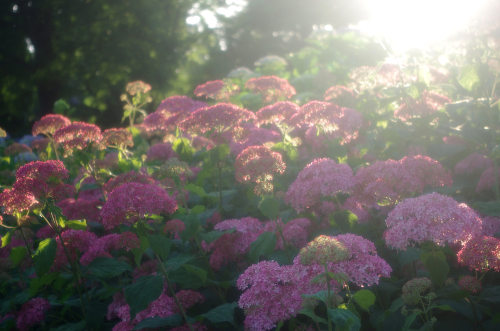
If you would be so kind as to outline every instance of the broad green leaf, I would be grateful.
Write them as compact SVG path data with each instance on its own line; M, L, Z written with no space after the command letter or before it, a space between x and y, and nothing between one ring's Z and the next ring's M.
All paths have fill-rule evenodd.
M69 221L65 221L65 227L68 228L76 230L86 230L87 228L87 224L86 220L71 220Z
M201 197L205 197L207 194L203 187L190 183L188 183L188 184L184 186L184 189L188 190L189 192L194 193Z
M3 248L8 245L11 241L12 236L12 232L10 231L4 235L2 236L1 241L1 246L0 248Z
M28 253L28 251L26 247L24 246L16 246L18 247L13 247L10 252L10 258L13 263L14 268L15 267L18 266Z
M413 313L409 315L405 318L405 322L402 328L402 330L410 330L411 326L417 317L418 317L419 313L420 312L413 312Z
M130 307L130 313L132 320L137 313L147 308L150 303L155 300L161 295L163 288L163 278L159 276L150 275L141 277L132 284L124 288L125 298Z
M188 264L184 264L183 267L187 273L195 275L200 280L202 285L203 285L206 283L207 277L207 271L204 270L204 269Z
M493 216L500 217L500 201L498 201L482 202L478 201L471 204L471 205L474 209L487 216Z
M155 328L171 327L180 326L183 322L182 318L179 314L175 314L164 318L159 317L147 318L143 320L136 325L133 330L140 330L148 328Z
M362 289L358 291L353 295L354 302L355 301L363 310L368 311L371 306L375 303L376 298L375 294L371 291L367 289Z
M169 238L163 235L155 234L153 235L149 235L147 236L151 249L163 260L164 260L168 257L172 243Z
M276 237L274 233L268 232L263 232L250 246L249 254L248 254L251 261L257 261L261 256L265 256L269 254L274 250L276 243Z
M195 151L191 144L189 140L185 138L178 138L172 143L172 148L177 154L182 161L189 161L191 160L193 156Z
M184 255L179 255L168 259L164 264L167 271L174 271L180 268L185 264L190 261L194 258L192 255L188 254L182 254Z
M271 197L265 197L259 202L258 207L258 208L262 213L266 217L271 220L275 220L279 215L280 205L280 201L274 197L270 196Z
M409 247L405 250L397 253L398 262L403 266L411 263L420 259L421 250L418 248L414 247Z
M89 273L99 278L109 278L118 276L127 271L133 271L130 265L123 261L118 260L111 258L99 257L92 261L88 267Z
M316 314L313 308L309 307L305 308L303 308L299 311L299 315L300 314L307 316L313 320L314 322L319 323L328 324L327 320L321 317Z
M356 331L361 329L361 323L358 317L348 309L340 309L328 309L328 313L332 321L335 325L335 331Z
M40 242L36 251L33 255L34 265L36 273L39 277L43 275L49 271L54 261L56 255L57 245L56 240L52 238L47 238Z
M446 260L445 254L441 251L424 251L421 255L421 259L424 264L429 272L431 280L434 284L438 286L442 286L447 277L449 270L449 266Z
M81 322L73 323L67 323L60 326L54 329L51 330L55 331L81 331L86 330L86 326L85 321L79 321Z
M213 323L221 323L226 322L230 323L234 325L235 324L234 319L234 310L237 306L237 302L231 302L233 303L228 303L220 305L201 315L208 320Z
M480 83L480 78L476 68L472 65L468 65L468 66L463 67L461 72L458 78L458 82L459 82L461 86L470 92Z

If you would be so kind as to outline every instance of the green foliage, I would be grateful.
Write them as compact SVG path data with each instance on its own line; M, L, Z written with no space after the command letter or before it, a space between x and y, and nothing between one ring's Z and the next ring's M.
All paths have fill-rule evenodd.
M147 308L149 304L160 296L163 289L163 278L160 276L155 276L152 275L148 276L144 276L139 278L133 283L129 285L124 288L124 292L127 302L130 306L130 313L131 317L135 316L139 312Z
M123 274L125 272L129 272L133 270L130 265L125 262L110 258L99 257L92 261L88 267L88 272L92 275L99 278L111 278L116 277Z
M42 276L49 271L54 261L56 255L56 251L57 245L55 239L51 238L43 239L39 244L37 249L33 256L34 265L37 276Z

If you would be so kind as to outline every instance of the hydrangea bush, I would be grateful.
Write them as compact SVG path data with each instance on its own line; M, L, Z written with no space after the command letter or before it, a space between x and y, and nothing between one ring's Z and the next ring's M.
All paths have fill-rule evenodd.
M151 101L149 84L139 81L128 84L122 97L127 127L106 129L59 115L46 115L33 124L33 138L17 142L2 138L0 146L0 330L136 330L151 329L192 330L320 330L481 329L500 329L500 177L498 169L500 137L498 68L485 60L498 44L467 46L475 52L458 52L447 67L436 67L437 60L416 57L406 66L386 62L350 64L343 55L333 60L327 87L320 74L300 61L317 55L312 64L330 57L331 50L318 41L318 55L300 51L286 59L272 55L256 61L255 71L242 67L223 78L198 85L191 96L172 96L164 99L151 114L142 109Z

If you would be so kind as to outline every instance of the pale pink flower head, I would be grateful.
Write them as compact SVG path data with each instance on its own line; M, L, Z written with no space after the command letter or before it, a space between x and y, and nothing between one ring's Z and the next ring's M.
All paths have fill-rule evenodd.
M477 153L472 153L462 160L456 164L454 170L455 174L460 175L467 175L480 174L485 170L489 168L493 167L493 161L487 156L483 154Z
M111 147L121 148L128 147L133 147L134 143L133 142L132 134L127 129L123 128L112 128L106 129L103 133L103 138L102 142L104 146Z
M419 155L414 155L412 156L407 156L399 161L404 169L412 175L416 179L417 179L421 186L413 189L418 193L423 192L425 187L435 187L452 186L452 179L450 173L437 161L427 156Z
M219 134L234 127L243 122L255 119L255 114L247 110L232 104L226 103L220 103L213 106L202 108L195 111L188 117L178 124L181 129L189 133L198 134L204 134L210 132L217 134Z
M258 127L251 125L243 127L235 128L232 141L231 140L230 145L231 153L235 155L239 154L248 147L258 145L263 145L269 143L273 143L277 142L281 140L281 134L273 130Z
M320 235L301 249L298 256L301 264L305 265L318 264L323 265L329 263L334 263L350 259L351 257L351 253L345 245L334 237L324 235Z
M314 125L319 127L326 132L338 131L338 124L337 122L341 114L342 108L332 103L314 100L313 100L300 107L300 110L291 117L287 122L290 124L298 127L307 128Z
M496 234L500 232L500 218L498 217L490 216L486 216L482 218L482 234L488 236L492 236L492 238Z
M345 107L350 107L354 106L357 96L353 89L350 88L343 85L335 85L328 88L324 94L324 100L334 102L339 105Z
M388 246L398 249L404 250L409 246L426 241L431 241L439 245L443 245L446 243L465 243L482 232L481 220L474 210L463 203L459 203L450 197L435 193L431 193L414 198L408 198L399 203L388 215L386 221L387 229L384 234L384 238Z
M320 159L316 159L307 165L304 169L300 171L295 181L290 185L286 194L285 201L293 207L297 212L301 212L309 208L314 208L320 205L323 198L330 198L341 192L345 193L349 193L354 183L354 179L352 169L346 164L338 164L332 160L325 157Z
M467 267L471 270L482 272L488 271L489 270L500 271L500 240L494 237L486 236L478 236L467 242L457 254L459 264Z
M237 157L235 163L235 176L237 181L242 183L251 182L256 184L256 193L272 191L273 187L272 183L274 174L283 174L286 168L286 165L283 161L281 155L277 152L272 151L268 148L263 146L250 146L243 150Z
M235 94L239 91L239 87L237 85L233 84L229 81L217 80L209 81L204 83L197 86L194 91L194 95L198 97L204 97L216 100L224 100L226 101L230 99L231 95Z
M177 203L165 190L158 186L150 184L145 184L132 182L130 183L125 183L115 188L108 196L108 198L101 210L100 216L105 229L110 230L121 224L130 225L150 214L162 214L160 213L172 214L177 208Z
M299 111L300 107L296 104L288 101L282 101L266 106L258 110L256 114L257 118L257 125L270 124L279 124L284 121L291 118L295 114Z
M295 88L285 79L275 76L262 76L260 77L251 78L246 82L245 87L253 92L261 94L265 102L275 102L291 98L296 92Z
M13 156L16 155L23 153L32 153L32 150L28 145L20 143L14 142L5 148L3 152L4 152L5 155Z
M72 124L68 125L57 130L54 134L54 138L55 142L61 145L64 149L66 154L71 154L73 150L81 150L93 143L98 148L103 137L101 131L99 127L93 124L82 122L73 122Z
M32 128L32 136L36 136L41 134L47 136L53 136L56 131L61 128L70 125L71 123L70 119L62 115L56 114L49 114L42 117L39 121L35 122Z
M18 330L22 331L29 330L34 326L44 321L46 312L50 309L50 305L49 301L44 298L38 297L30 300L23 304L20 310L17 315L16 325Z
M403 285L402 290L402 298L405 303L409 305L415 305L419 303L423 295L430 291L432 287L432 282L429 278L425 277L418 278L414 278L408 281Z
M151 89L151 85L142 81L138 80L138 81L129 82L126 86L126 92L133 96L137 94L144 94L150 91Z

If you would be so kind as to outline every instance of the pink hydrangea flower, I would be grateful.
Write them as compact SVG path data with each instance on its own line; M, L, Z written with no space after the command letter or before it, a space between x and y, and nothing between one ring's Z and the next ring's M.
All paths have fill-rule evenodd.
M463 265L472 270L483 272L489 270L500 271L500 240L494 237L484 236L478 236L467 242L457 254L459 264Z
M17 329L22 331L29 330L34 326L44 321L46 312L50 309L50 305L49 301L43 298L38 297L30 300L23 304L20 310L17 315L16 323Z
M327 89L324 94L324 101L330 101L334 102L339 105L346 107L350 107L354 105L356 98L356 93L351 88L341 85L335 85Z
M150 184L134 183L124 183L116 188L108 195L108 199L101 210L100 216L105 229L109 230L121 224L131 225L139 219L144 217L149 214L158 214L162 213L171 214L177 209L177 203L165 190L158 186Z
M102 142L104 146L117 147L117 148L132 147L133 145L133 139L132 135L128 129L122 128L112 128L106 129L103 133L103 138Z
M248 126L243 128L239 128L238 133L233 135L233 139L230 143L230 147L231 151L234 155L238 155L245 149L250 146L263 145L267 143L272 143L277 142L281 140L281 134L273 130L252 126Z
M82 230L68 229L61 233L61 235L63 242L61 242L60 238L56 237L57 246L56 255L53 266L53 269L57 270L69 262L66 255L65 250L68 254L73 261L77 260L80 253L84 253L97 241L97 237L94 233ZM64 241L65 249L63 247L63 243Z
M186 96L172 96L163 100L155 111L156 112L167 112L171 114L184 113L190 113L196 110L207 106L207 103L201 101L197 101L190 98Z
M290 98L297 93L296 92L295 88L285 79L275 76L263 76L259 77L251 78L246 82L245 87L250 90L257 93L261 94L265 102L274 102Z
M303 247L307 243L307 239L309 234L309 228L311 224L310 220L306 218L297 218L284 223L279 219L276 221L270 221L265 224L264 229L265 232L271 232L275 233L276 239L276 249L285 249L285 243L294 247L299 248Z
M304 169L300 171L295 181L290 186L287 191L285 201L293 207L297 212L301 212L309 208L314 208L319 205L322 199L332 197L341 192L350 192L354 182L353 174L351 168L346 164L338 164L332 160L325 157L320 159L316 159L307 165Z
M93 144L98 147L103 137L101 131L99 127L93 124L82 122L74 122L71 124L63 127L57 130L54 134L54 138L55 142L61 145L64 149L66 154L71 154L73 150L81 150L87 147L88 145Z
M500 178L500 168L490 167L482 172L476 187L476 192L480 192L484 191L493 190L494 186L497 181L497 178Z
M269 330L276 327L277 322L287 320L297 315L302 306L303 300L302 294L313 294L324 288L319 282L315 283L311 282L314 273L311 273L311 268L299 264L280 266L276 261L262 261L247 268L239 277L237 281L238 288L243 291L238 302L239 306L245 310L245 320L244 324L246 330ZM319 274L322 271L317 270Z
M482 291L482 286L480 280L476 279L474 276L468 275L466 275L461 277L458 281L458 284L460 288L469 292L473 294L477 294Z
M493 167L493 161L487 156L483 154L477 153L472 153L462 160L456 164L454 170L455 174L460 175L478 174L489 168Z
M164 227L163 232L172 235L176 239L180 239L180 233L184 232L185 226L184 222L179 219L174 219L166 222Z
M440 246L446 243L464 243L481 233L482 229L481 224L481 220L477 214L469 207L465 203L460 203L449 197L436 193L431 193L420 196L416 198L409 198L404 200L395 207L389 214L386 220L387 229L384 234L385 242L391 247L404 250L408 246L425 241L432 241Z
M270 124L279 124L284 121L291 118L295 114L299 111L300 107L296 104L288 101L282 101L266 106L258 110L256 114L257 118L257 125Z
M233 84L229 81L217 80L208 81L203 84L198 85L193 92L195 96L200 97L204 97L217 100L222 100L229 101L230 97L239 91L239 87Z
M79 262L83 265L87 265L91 263L95 258L100 257L111 257L110 251L115 250L124 249L128 251L133 248L137 248L141 245L139 239L133 232L124 232L120 234L112 234L106 235L95 240L85 253L81 257Z
M495 234L500 232L500 217L487 216L482 218L482 234L488 236L495 236Z
M132 182L146 184L155 184L155 180L147 174L142 172L138 172L133 170L128 172L124 173L110 179L106 183L103 187L103 191L108 194L116 188L124 183L128 183Z
M286 164L283 161L280 153L272 151L268 148L263 146L250 146L243 150L237 157L235 161L235 176L237 181L241 183L252 182L256 184L256 194L272 191L273 186L272 183L274 174L283 174L286 168Z
M77 220L84 219L90 222L99 222L100 220L99 213L100 215L100 208L103 203L100 199L92 199L78 198L80 199L67 198L57 203L57 206L61 209L64 216L69 220Z
M148 151L147 154L147 160L148 162L157 161L165 161L173 157L177 157L177 155L173 149L172 148L172 144L168 142L164 143L159 143L151 146Z
M35 122L32 128L32 136L36 136L41 134L47 136L53 136L56 131L61 128L70 125L71 123L70 119L62 115L58 114L50 114L43 116L40 120Z

